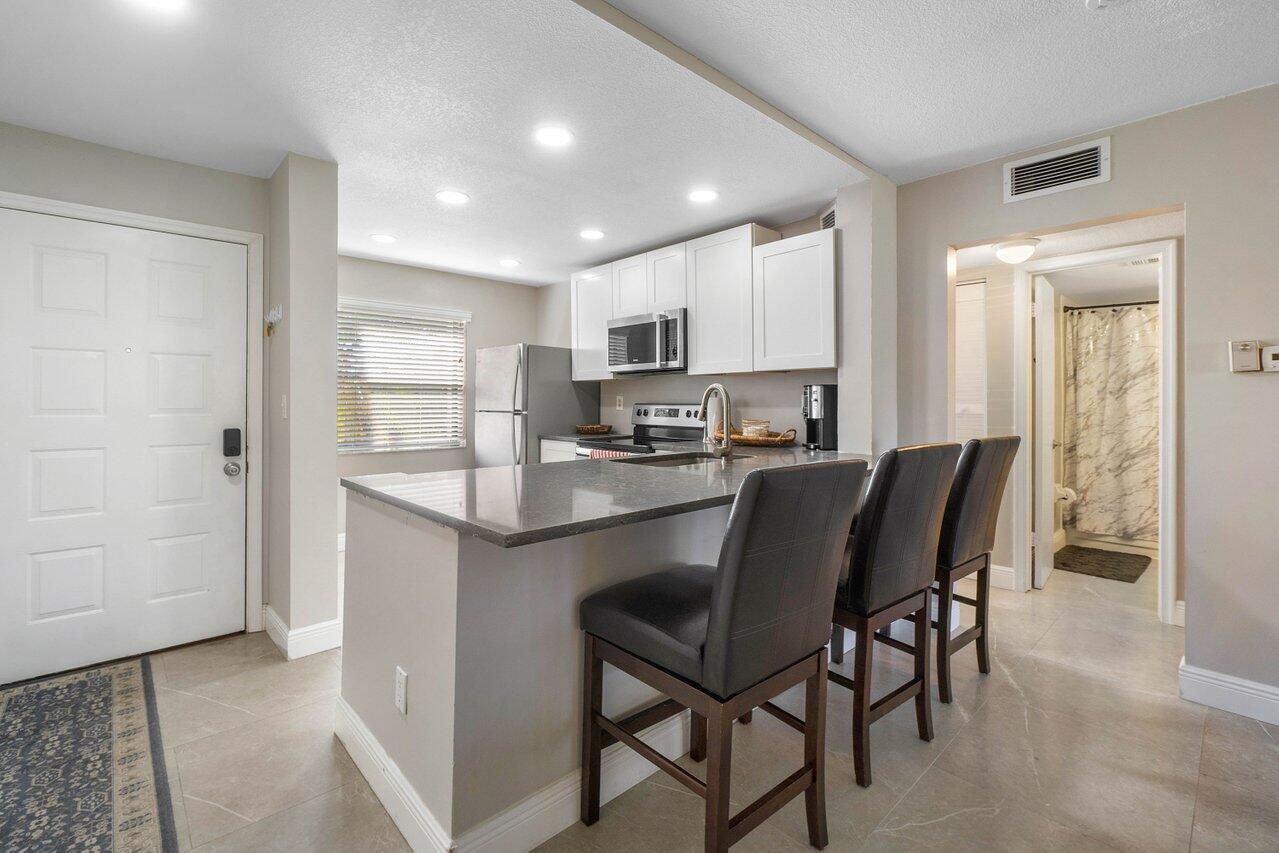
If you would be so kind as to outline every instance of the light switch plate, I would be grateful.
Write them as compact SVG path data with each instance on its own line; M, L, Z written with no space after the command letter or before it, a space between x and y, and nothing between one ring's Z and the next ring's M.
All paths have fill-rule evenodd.
M1229 341L1230 366L1231 372L1252 372L1261 370L1260 349L1256 340L1249 341Z
M407 714L407 672L401 667L397 666L395 670L395 705L398 711L402 714Z
M1264 346L1261 350L1262 370L1269 372L1279 372L1279 345Z

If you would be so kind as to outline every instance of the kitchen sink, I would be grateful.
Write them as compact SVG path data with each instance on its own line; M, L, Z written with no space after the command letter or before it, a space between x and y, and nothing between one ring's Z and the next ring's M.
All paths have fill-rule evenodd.
M719 459L726 461L753 458L748 455L733 453L718 457L708 452L686 452L682 453L639 454L613 460L621 463L628 464L644 465L654 467L676 467L689 466Z

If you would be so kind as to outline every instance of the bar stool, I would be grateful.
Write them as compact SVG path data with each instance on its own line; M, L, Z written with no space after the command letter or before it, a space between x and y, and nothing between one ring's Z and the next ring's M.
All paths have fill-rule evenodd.
M927 633L931 587L935 571L937 545L945 504L960 453L959 444L930 444L888 450L877 459L853 534L848 539L844 570L836 598L832 622L854 631L856 638L853 679L831 670L829 680L853 691L853 744L855 780L862 788L871 784L869 725L914 697L920 739L933 739ZM915 645L899 644L914 655L914 677L873 703L870 698L875 631L912 614L916 618Z
M970 440L964 445L947 501L940 534L935 577L938 595L937 619L930 624L937 629L936 648L939 699L946 704L952 701L950 657L975 640L979 671L989 675L988 626L991 553L993 549L999 509L1012 464L1020 444L1019 436L1003 436ZM976 612L975 624L954 638L950 637L952 600L973 606ZM954 593L955 582L976 572L977 576L976 598L971 598ZM913 648L901 642L879 637L881 641L909 651Z
M717 567L684 565L620 583L584 598L578 611L585 634L583 705L581 821L589 826L600 818L600 749L618 740L627 745L705 800L705 849L724 851L802 792L805 796L810 844L820 849L827 844L824 773L827 632L848 529L867 466L863 460L851 460L753 471L744 479L733 504ZM804 765L735 816L729 816L733 720L759 706L804 734ZM639 740L636 733L687 708L693 712L693 759L706 755L705 782ZM602 662L607 662L671 698L617 722L602 715ZM801 720L767 701L805 681L805 718Z

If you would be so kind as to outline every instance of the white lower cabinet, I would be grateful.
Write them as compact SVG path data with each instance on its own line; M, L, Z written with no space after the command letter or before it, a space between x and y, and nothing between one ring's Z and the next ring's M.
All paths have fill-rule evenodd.
M754 247L779 240L778 233L753 224L747 224L685 243L687 271L689 374L716 374L754 371L754 331L752 273Z
M608 367L607 348L607 322L613 318L613 291L612 264L607 264L571 275L570 284L572 367L572 378L577 381L594 381L612 379L612 374Z
M834 229L827 229L776 241L753 248L753 369L759 371L831 368L836 366L836 347Z
M572 442L549 439L540 439L540 463L572 461L578 458L575 453L576 443Z

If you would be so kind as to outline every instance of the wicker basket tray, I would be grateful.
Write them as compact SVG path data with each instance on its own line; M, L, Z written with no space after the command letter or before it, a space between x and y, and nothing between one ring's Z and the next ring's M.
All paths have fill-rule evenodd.
M575 425L575 432L580 435L600 435L609 433L613 428L609 425L603 424L593 424L589 425Z
M793 445L795 441L797 434L795 429L789 429L782 433L771 432L764 436L748 436L735 431L731 436L733 445L764 447L783 447ZM723 441L722 425L717 428L714 438Z

